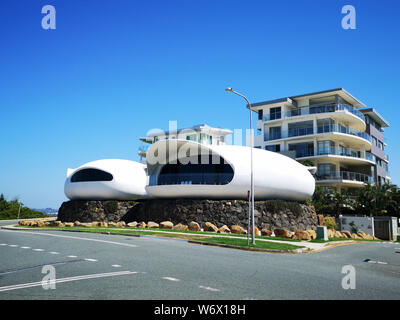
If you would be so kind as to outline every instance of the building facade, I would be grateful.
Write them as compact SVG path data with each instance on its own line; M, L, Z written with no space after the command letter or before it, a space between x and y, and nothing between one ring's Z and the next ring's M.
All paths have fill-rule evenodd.
M299 161L318 167L315 176L317 185L338 189L354 190L363 186L366 182L375 183L382 183L390 181L388 174L388 158L385 154L384 149L383 127L388 127L387 122L372 109L367 109L365 105L342 88L334 89L261 102L252 104L251 109L258 113L257 129L259 134L255 136L255 147L284 154Z
M148 133L146 137L141 137L139 140L147 144L146 145L141 146L138 152L141 163L146 157L146 153L149 147L149 145L161 140L166 140L175 139L186 140L196 142L203 144L212 145L226 145L226 136L232 134L232 131L228 129L224 129L217 127L211 127L206 124L200 124L189 128L185 128L177 130L164 131L160 130L153 130Z

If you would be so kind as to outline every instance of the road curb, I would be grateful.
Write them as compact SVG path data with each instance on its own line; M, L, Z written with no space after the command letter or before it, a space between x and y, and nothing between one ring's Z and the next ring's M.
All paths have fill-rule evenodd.
M223 244L211 243L193 240L188 240L188 243L203 245L219 247L226 248L236 249L248 251L262 252L277 253L290 253L295 254L307 252L310 249L306 248L302 248L290 250L269 249L255 248L238 246Z

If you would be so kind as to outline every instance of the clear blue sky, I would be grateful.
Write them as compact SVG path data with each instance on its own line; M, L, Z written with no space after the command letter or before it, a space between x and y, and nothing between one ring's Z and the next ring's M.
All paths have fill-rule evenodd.
M228 85L244 93L254 102L333 88L342 87L369 106L374 108L392 124L385 132L388 143L387 152L390 157L390 174L394 183L400 183L399 87L400 62L399 55L400 1L342 0L265 1L205 0L124 1L76 0L2 0L0 6L0 31L1 39L0 62L0 132L1 136L0 171L0 189L9 199L18 195L27 206L58 208L65 199L63 191L66 170L96 159L115 158L138 160L139 138L152 128L168 128L168 120L177 120L179 128L201 123L235 129L248 127L248 114L242 99L224 91ZM357 30L341 29L341 9L346 3L356 7ZM43 30L41 7L49 3L56 7L56 30Z

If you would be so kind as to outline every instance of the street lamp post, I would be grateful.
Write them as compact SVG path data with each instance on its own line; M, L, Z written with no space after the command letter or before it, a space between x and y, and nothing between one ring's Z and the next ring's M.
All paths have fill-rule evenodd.
M250 113L250 138L251 144L250 142L251 164L251 193L250 191L251 198L250 196L251 202L251 209L252 229L252 244L255 245L255 231L254 210L254 191L253 170L253 144L252 123L252 116L251 105L248 99L243 95L235 91L231 88L230 87L225 89L227 92L231 92L241 97L246 100L247 104L247 108L249 109Z

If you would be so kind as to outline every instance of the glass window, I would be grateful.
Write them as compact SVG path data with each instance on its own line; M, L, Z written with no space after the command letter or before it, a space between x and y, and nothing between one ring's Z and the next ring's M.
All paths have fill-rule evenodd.
M318 141L318 154L321 155L330 154L334 154L334 150L335 146L334 142L329 140L324 140L326 141Z
M289 144L289 151L296 151L296 158L303 157L314 156L314 146L313 142L307 142L303 143Z
M320 133L331 132L333 129L334 122L332 119L328 118L324 119L317 120L318 133Z
M259 110L258 111L258 120L262 120L263 116L263 109Z
M71 182L83 182L104 181L111 181L113 180L113 176L109 173L101 170L95 169L82 169L74 174L71 178Z
M224 159L220 157L214 158L209 154L208 163L204 163L204 155L203 157L199 155L197 158L197 163L182 164L179 160L177 164L171 164L169 163L163 166L157 180L157 185L195 184L218 185L224 185L229 183L233 178L234 173L232 168L228 163L224 163ZM149 180L154 184L154 178Z
M325 164L318 164L317 177L324 179L332 178L335 177L336 171L336 166L333 164L327 163Z
M281 107L274 107L276 108L271 108L270 111L270 120L281 119Z
M186 140L192 141L196 141L197 135L195 134L191 135L186 136Z
M265 146L265 150L266 150L274 152L280 152L280 144L275 144L277 145L271 145Z
M279 126L275 127L270 127L269 130L269 140L280 139L281 137L281 127Z
M289 122L288 127L289 133L288 131L289 137L291 137L305 135L313 134L313 121L304 121L302 122L290 123Z

